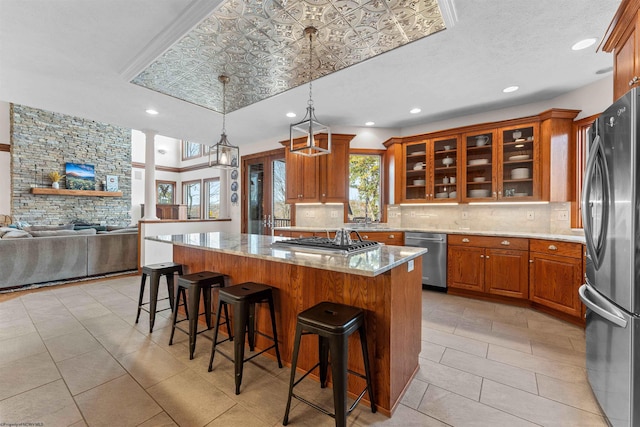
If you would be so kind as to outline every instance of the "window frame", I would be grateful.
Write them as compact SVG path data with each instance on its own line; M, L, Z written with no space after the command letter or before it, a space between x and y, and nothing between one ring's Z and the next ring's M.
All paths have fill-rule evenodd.
M181 158L184 162L184 160L189 160L199 158L203 156L203 152L204 152L202 144L201 144L186 140L182 140L181 143ZM188 146L190 145L196 145L200 148L198 148L198 153L192 156L188 155L187 145Z
M204 179L202 184L203 186L201 189L201 195L203 192L206 197L203 204L202 202L202 213L203 219L219 219L222 206L221 190L220 177L216 177L214 178L210 178ZM210 206L210 191L209 191L211 183L217 183L219 188L218 193L218 217L210 217L209 212L211 211ZM204 192L202 190L204 188Z
M202 219L202 188L203 188L201 179L195 179L197 180L182 181L182 198L183 204L187 205L187 219ZM198 216L194 218L189 216L190 208L188 203L186 199L187 195L187 186L197 183L200 187L199 194L200 201L198 209Z
M386 173L385 169L387 152L386 150L355 148L349 149L349 157L347 167L347 179L350 183L350 156L355 155L378 156L380 160L380 180L379 184L380 200L379 199L380 207L380 215L379 222L387 222L387 212L385 208L386 204ZM348 190L346 203L344 209L344 222L346 223L350 222L349 217L350 189Z

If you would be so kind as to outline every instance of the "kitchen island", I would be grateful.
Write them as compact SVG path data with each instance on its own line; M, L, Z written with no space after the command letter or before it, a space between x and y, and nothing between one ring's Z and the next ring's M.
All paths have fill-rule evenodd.
M418 367L418 355L421 350L422 270L421 256L425 253L425 249L383 245L364 252L348 255L309 252L273 247L272 243L283 238L267 236L213 232L148 237L146 239L173 244L173 261L186 266L186 272L213 270L229 275L234 284L250 281L260 282L275 287L276 320L281 355L284 363L290 365L297 314L321 301L331 301L360 307L365 310L369 355L372 365L376 402L381 413L391 416ZM302 343L298 364L299 371L310 369L317 361L317 339L305 339ZM356 333L349 340L349 369L363 373L363 362ZM268 310L257 307L258 330L270 333ZM349 375L348 386L350 396L355 397L364 387L364 380ZM270 343L258 334L256 348L266 348Z

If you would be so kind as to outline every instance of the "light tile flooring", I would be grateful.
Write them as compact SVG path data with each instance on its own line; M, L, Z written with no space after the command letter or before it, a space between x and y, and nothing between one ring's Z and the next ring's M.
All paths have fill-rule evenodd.
M0 424L28 422L51 426L277 426L281 423L286 401L289 371L266 357L259 357L246 365L241 395L234 395L232 363L218 356L212 373L207 372L210 341L199 338L195 360L189 361L185 334L179 333L173 346L167 345L170 331L167 311L158 316L153 334L148 334L148 315L143 314L139 325L134 324L139 283L137 275L26 294L0 302ZM420 368L392 419L371 412L361 404L349 418L349 426L404 426L606 426L586 380L584 330L534 311L424 291ZM334 420L294 400L290 420L290 426L332 426ZM330 389L321 390L311 379L300 384L307 396L330 405Z

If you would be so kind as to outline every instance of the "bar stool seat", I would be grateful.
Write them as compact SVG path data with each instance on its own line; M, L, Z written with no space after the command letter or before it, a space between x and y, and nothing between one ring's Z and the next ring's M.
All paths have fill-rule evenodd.
M289 421L289 415L291 404L291 399L295 398L334 418L337 427L346 427L346 419L368 391L372 413L376 411L367 346L364 316L364 311L357 307L331 302L322 302L298 314L292 360L289 393L283 423L286 427ZM320 384L322 388L326 388L330 353L333 386L334 414L294 393L294 387L315 369L320 368ZM319 335L319 361L296 381L295 377L301 337L310 334ZM365 371L363 375L348 369L348 337L358 330L360 339ZM351 407L347 408L347 374L352 374L366 380L366 387L360 394Z
M141 311L142 309L150 313L150 333L153 332L153 328L155 320L155 316L157 312L174 308L174 274L183 275L183 265L172 262L159 263L143 266L142 273L139 297L137 314L135 323L138 323ZM158 294L160 279L163 275L166 279L168 290L168 297L160 300L169 299L170 308L157 310ZM150 298L148 302L143 302L144 293L147 276L150 276ZM146 305L150 306L147 309Z
M169 342L172 346L175 330L177 329L185 333L189 336L189 346L190 360L192 360L195 349L197 335L211 329L211 317L212 287L224 288L225 284L225 275L221 273L208 271L203 271L178 277L178 288L172 320L172 329ZM198 332L198 317L204 314L207 326L207 329ZM184 305L186 317L178 321L178 306ZM225 305L225 320L230 339L232 337L228 320L229 316ZM189 320L189 329L185 330L179 327L177 324ZM203 298L205 312L199 314L200 304L200 297L201 293ZM182 304L179 303L182 295ZM187 296L185 291L189 291Z
M221 355L234 362L236 395L240 393L243 371L243 363L254 358L270 349L275 348L278 365L282 369L282 364L278 344L272 288L263 284L252 282L248 282L220 289L216 313L216 318L212 348L208 371L212 372L214 357L217 350ZM234 322L234 357L232 358L216 348L219 328L221 306L231 304L233 308ZM273 337L268 336L261 332L255 330L255 307L256 303L268 303L271 320ZM254 351L255 340L255 334L261 335L273 341L273 345L245 359L244 354L245 337L248 329L249 350Z

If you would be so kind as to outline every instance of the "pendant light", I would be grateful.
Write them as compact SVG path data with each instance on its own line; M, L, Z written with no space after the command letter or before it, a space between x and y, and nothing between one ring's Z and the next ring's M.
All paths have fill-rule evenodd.
M227 139L226 130L226 85L230 80L228 76L221 75L217 78L223 85L223 120L222 133L219 142L211 147L209 151L209 167L216 167L226 169L238 167L239 153L239 148L230 144Z
M331 152L331 132L329 126L323 124L318 121L315 115L312 97L312 56L313 52L312 48L313 36L317 35L318 31L315 27L311 26L304 29L304 34L309 37L309 97L307 111L302 121L290 125L290 152L310 157L328 154Z

